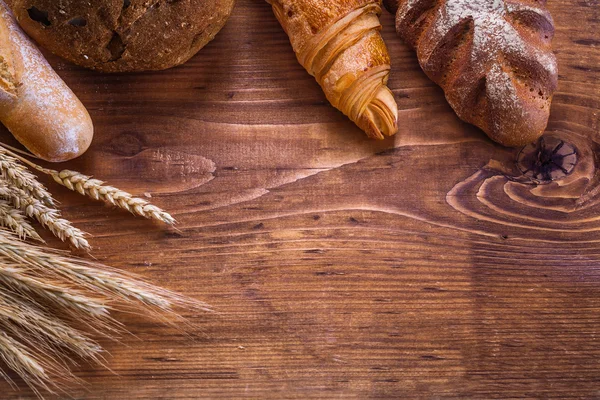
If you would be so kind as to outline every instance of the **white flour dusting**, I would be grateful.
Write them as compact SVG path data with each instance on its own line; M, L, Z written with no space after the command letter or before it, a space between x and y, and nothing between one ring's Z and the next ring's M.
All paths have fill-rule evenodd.
M552 26L551 16L543 6L524 1L512 0L401 0L397 16L397 25L400 33L414 40L422 67L438 83L444 86L449 101L460 116L467 118L472 112L468 97L476 91L484 78L487 98L497 107L506 112L503 122L510 124L527 119L527 109L539 108L539 103L547 102L555 88L557 72L556 59L549 46L553 31L544 32L542 26ZM439 59L448 57L448 49L438 52L456 34L456 29L468 22L471 26L472 42L467 65L461 65L460 80L443 82L452 67L451 59ZM499 120L495 118L492 128L500 130ZM424 18L429 21L430 25L419 25ZM544 22L539 25L530 21ZM469 44L461 43L460 48Z

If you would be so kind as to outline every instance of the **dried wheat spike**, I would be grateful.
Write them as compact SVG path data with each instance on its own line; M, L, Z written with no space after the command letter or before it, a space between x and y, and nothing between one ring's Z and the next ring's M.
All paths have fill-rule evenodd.
M108 185L104 185L103 181L87 176L75 171L65 170L59 172L54 170L39 168L40 171L52 176L57 183L71 190L94 199L103 201L108 204L116 206L126 210L133 214L163 222L167 224L172 225L176 223L175 219L165 211L143 199L134 197L129 193Z
M33 227L28 223L24 214L19 210L10 205L7 201L0 200L0 225L9 229L18 235L19 238L23 240L30 238L39 241L43 243L44 241Z
M57 237L63 241L69 241L75 248L84 250L88 252L91 250L91 246L85 238L86 234L82 231L72 226L70 222L60 217L60 211L49 207L37 199L29 195L21 189L13 186L0 183L0 197L10 201L15 207L23 211L27 216L35 218L41 224L48 229Z
M0 288L0 327L4 330L18 336L21 342L30 343L43 351L59 355L67 349L83 359L93 361L100 361L99 356L102 350L99 344L85 335L80 331L58 318L54 317L35 303L30 301L25 301L20 297L3 288Z
M0 250L0 282L5 286L14 292L19 294L24 297L36 297L36 302L40 301L47 305L51 305L62 312L71 314L78 319L83 316L99 318L99 322L108 316L109 308L103 300L97 299L81 292L81 290L63 284L55 279L50 279L46 277L42 278L34 272L11 259L11 255L15 256L15 249L3 244L3 246Z
M13 263L27 269L28 273L45 281L62 282L87 293L94 293L100 297L116 301L122 304L133 303L143 304L156 312L173 313L173 306L184 306L190 309L209 311L208 305L186 298L168 290L157 287L145 282L137 277L104 265L80 258L69 257L63 252L33 245L19 241L10 232L0 229L0 267L4 259L8 259Z
M0 177L26 192L26 193L39 200L45 204L52 207L56 204L50 192L46 189L44 185L39 182L37 177L30 172L19 160L9 155L0 146Z
M0 228L0 360L22 377L35 391L59 389L62 382L73 382L76 378L70 373L68 360L74 356L94 361L102 361L101 348L87 335L88 330L80 331L81 324L106 337L112 337L120 326L109 313L114 309L129 311L143 311L169 322L168 316L175 317L174 308L184 306L188 309L208 310L206 305L141 281L132 276L89 260L69 256L64 252L34 245L18 240L15 234ZM0 376L9 380L9 376L0 371ZM109 330L116 326L116 330Z
M0 358L8 368L16 372L35 393L41 398L40 388L54 394L55 383L54 384L50 374L57 371L57 368L53 368L42 360L35 354L29 351L27 347L10 337L4 332L0 332ZM4 371L0 369L0 375L5 379L13 386L15 386L11 379ZM59 367L60 375L65 375Z

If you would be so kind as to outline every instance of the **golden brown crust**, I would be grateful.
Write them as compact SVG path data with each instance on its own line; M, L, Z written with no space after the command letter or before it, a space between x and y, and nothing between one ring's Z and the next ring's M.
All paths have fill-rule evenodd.
M166 69L185 62L215 37L231 14L235 0L96 0L92 1L70 0L8 0L19 22L25 31L41 45L56 54L79 65L105 72L123 72Z
M371 137L379 139L396 133L398 112L394 96L386 85L390 69L390 61L387 49L379 32L381 27L378 17L381 10L379 0L267 0L273 7L275 14L289 37L299 62L318 81L331 104L343 112Z
M3 59L0 65L1 80L7 82L1 86L10 85L9 89L1 88L0 93L0 119L16 138L35 155L47 161L65 161L81 155L90 145L93 135L93 128L91 120L85 108L73 93L53 70L36 47L18 26L6 4L0 0L0 55Z
M18 85L20 78L22 67L13 53L13 47L8 34L8 28L6 24L6 21L0 20L0 32L5 32L0 35L0 90L3 96L12 97L16 96Z
M465 0L398 0L396 23L398 32L416 51L422 68L431 79L442 87L450 104L460 118L481 128L494 140L506 146L521 146L532 142L542 135L548 122L552 97L557 85L558 75L556 61L551 49L551 43L554 33L553 21L542 0L499 0L494 2Z

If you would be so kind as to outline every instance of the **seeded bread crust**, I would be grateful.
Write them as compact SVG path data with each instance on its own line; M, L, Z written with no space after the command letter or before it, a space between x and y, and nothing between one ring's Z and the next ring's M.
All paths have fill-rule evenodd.
M165 69L184 63L216 36L230 16L235 0L96 0L92 1L76 0L7 0L22 28L41 45L56 54L76 64L104 72L127 72Z

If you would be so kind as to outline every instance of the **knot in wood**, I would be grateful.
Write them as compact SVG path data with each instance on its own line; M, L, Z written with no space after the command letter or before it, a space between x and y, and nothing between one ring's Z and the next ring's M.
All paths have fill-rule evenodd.
M517 159L517 164L519 169L524 176L534 181L542 183L546 183L562 179L570 174L574 169L577 163L578 159L577 149L572 145L559 138L551 136L543 136L535 143L525 146L520 152Z

